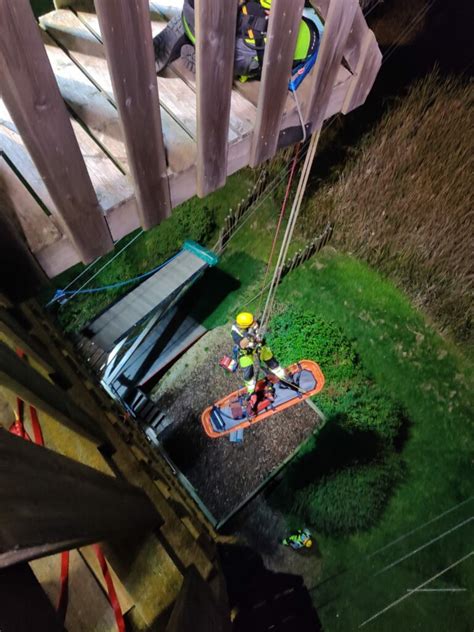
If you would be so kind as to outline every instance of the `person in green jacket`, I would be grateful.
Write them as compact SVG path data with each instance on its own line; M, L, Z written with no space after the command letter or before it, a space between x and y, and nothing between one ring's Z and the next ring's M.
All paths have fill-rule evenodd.
M237 9L237 26L234 65L234 76L242 81L260 78L263 65L263 56L265 48L269 14L271 9L272 0L240 0ZM167 27L154 38L155 59L157 72L161 72L166 66L180 56L189 70L195 73L195 11L194 6L195 0L185 0L181 17L175 17L168 23ZM301 21L294 56L294 66L298 66L310 58L319 46L320 34L315 10L307 7Z

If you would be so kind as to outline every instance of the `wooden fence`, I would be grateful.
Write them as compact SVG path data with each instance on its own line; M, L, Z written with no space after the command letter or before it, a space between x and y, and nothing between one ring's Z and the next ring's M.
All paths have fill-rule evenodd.
M321 250L331 239L333 232L333 224L328 223L322 234L307 244L304 248L300 250L290 259L283 266L281 278L282 278L291 271L301 265L311 257Z
M217 244L217 252L221 252L225 247L232 236L238 227L240 222L262 194L267 184L269 176L269 170L263 169L260 173L254 186L250 191L248 197L240 201L235 209L231 209L226 217L222 228L220 232Z

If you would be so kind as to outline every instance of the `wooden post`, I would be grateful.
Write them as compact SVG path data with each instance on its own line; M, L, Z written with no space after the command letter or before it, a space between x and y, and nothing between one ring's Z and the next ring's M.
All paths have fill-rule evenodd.
M68 235L84 262L88 262L110 250L113 243L72 128L68 114L46 54L29 0L0 0L0 92L13 120L45 183Z
M0 174L0 267L1 271L0 284L0 291L6 294L12 302L19 302L30 297L38 292L41 285L45 283L47 279L28 248L26 239L11 200L3 183L2 177Z
M65 628L60 622L56 611L27 562L0 570L0 584L2 588L0 592L0 631L5 632L55 632L65 632Z
M282 118L288 93L288 81L290 77L296 43L304 4L304 0L273 0L270 12L269 24L264 56L262 78L259 93L256 122L253 136L250 162L250 166L255 167L275 154L277 147Z
M323 124L334 86L337 75L343 56L344 50L357 8L359 7L358 0L331 0L328 11L324 34L322 39L316 64L311 76L305 80L310 81L309 100L305 105L304 112L305 121L311 123L313 132L319 130Z
M355 71L355 75L351 80L341 111L344 115L364 103L373 85L382 63L382 55L373 32L368 30L363 40L361 53Z
M8 388L24 400L48 414L61 423L82 435L100 442L107 438L97 422L93 419L71 399L69 395L43 377L24 361L18 357L16 353L1 341L0 344L0 384Z
M104 474L94 469L4 431L0 431L0 568L19 562L38 558L63 550L74 548L137 530L159 526L160 518L151 502L142 490L126 482Z
M10 340L14 343L17 348L21 348L25 353L41 366L49 374L56 371L55 363L47 348L38 340L33 337L12 314L12 313L5 308L0 306L0 332L4 334Z
M94 0L112 81L114 94L119 112L124 134L129 165L133 177L141 224L146 229L156 225L171 214L171 205L165 151L162 131L158 91L149 10L149 3L145 0Z
M228 136L233 76L237 11L237 2L233 0L195 0L196 60L197 116L197 194L203 197L225 184L227 176Z

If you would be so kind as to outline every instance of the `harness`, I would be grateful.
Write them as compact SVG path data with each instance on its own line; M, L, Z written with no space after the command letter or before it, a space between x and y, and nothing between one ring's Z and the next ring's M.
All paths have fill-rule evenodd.
M258 77L263 67L263 62L271 3L266 0L239 0L237 25L236 62L236 73L242 83L251 78ZM304 9L299 31L293 64L293 70L289 85L290 90L295 91L314 65L317 55L322 34L324 28L322 22L314 9ZM194 6L195 0L186 0L183 7L182 20L186 34L192 43L195 44L195 19Z
M252 331L253 326L248 329L243 330L235 324L231 328L232 333L237 335L241 340L245 338L252 340L256 339L257 334L258 330L258 326ZM242 348L236 343L233 349L233 353L234 357L238 357L252 355L254 354L258 347L258 343L254 346L246 348Z

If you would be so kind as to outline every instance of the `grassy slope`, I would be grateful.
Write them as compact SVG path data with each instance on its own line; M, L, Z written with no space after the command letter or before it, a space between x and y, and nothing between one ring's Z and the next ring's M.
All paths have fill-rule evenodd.
M473 535L472 523L461 526L431 546L377 578L371 578L373 572L463 521L469 516L473 506L467 503L440 520L424 528L368 561L366 555L469 497L472 492L472 477L469 442L472 437L472 366L453 345L439 337L397 289L363 264L350 257L326 253L294 273L281 285L279 297L282 302L303 304L317 315L333 320L354 340L363 363L376 380L404 405L412 423L403 453L407 466L407 478L393 498L380 525L369 532L340 540L328 538L320 541L324 561L326 578L341 573L313 591L317 605L336 598L319 611L328 630L351 629L371 615L468 552L468 537ZM414 600L407 600L366 628L375 630L429 629L418 624L420 614ZM430 629L463 629L467 621L466 597L460 593L452 596L454 608L436 606L436 617L446 625ZM453 570L451 579L466 585L468 573L474 571L472 559ZM433 600L427 600L428 592L423 598L427 612L433 614Z
M308 195L303 209L301 227L310 238L330 220L337 224L334 239L338 247L368 261L402 285L415 302L460 340L473 342L472 263L472 212L474 196L470 180L466 174L472 171L473 115L474 88L472 84L452 79L442 79L436 72L411 85L404 99L400 99L354 149L352 156L337 173L337 179L318 188L313 196Z

